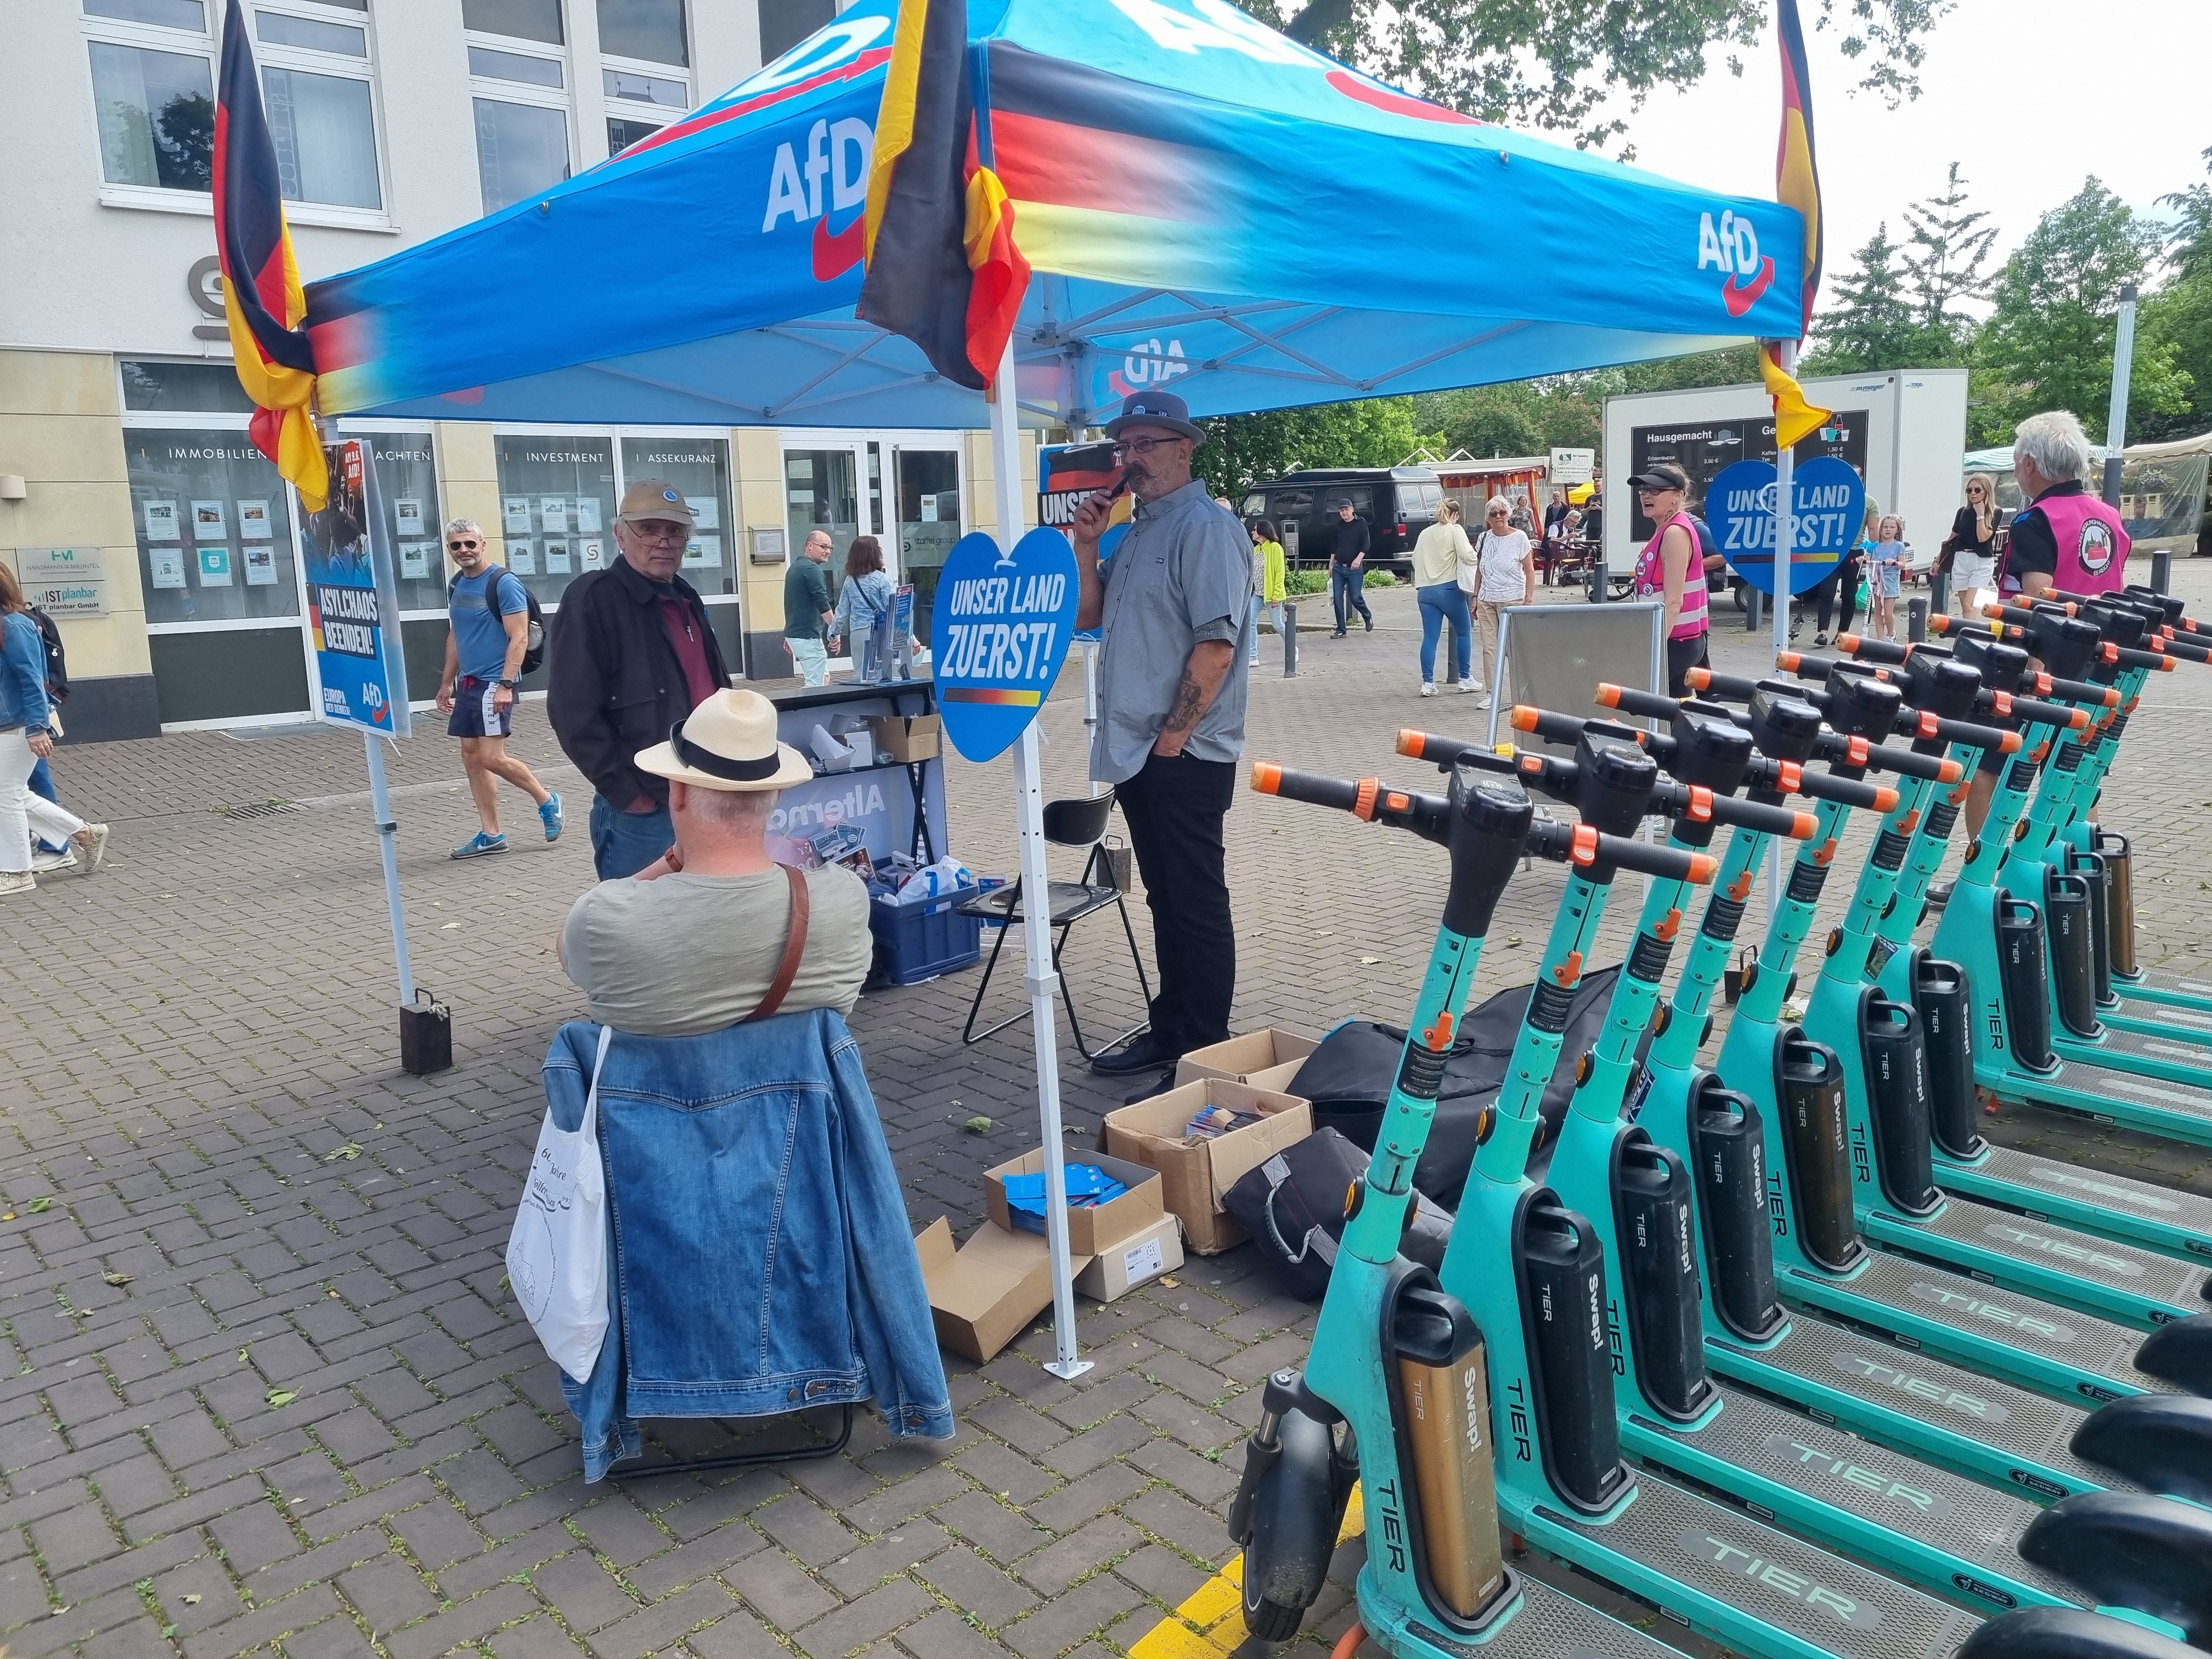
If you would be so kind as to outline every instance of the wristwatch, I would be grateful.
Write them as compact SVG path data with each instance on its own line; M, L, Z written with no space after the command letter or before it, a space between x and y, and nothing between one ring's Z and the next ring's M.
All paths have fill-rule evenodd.
M522 679L519 678L503 678L496 683L501 686L519 692L523 684Z

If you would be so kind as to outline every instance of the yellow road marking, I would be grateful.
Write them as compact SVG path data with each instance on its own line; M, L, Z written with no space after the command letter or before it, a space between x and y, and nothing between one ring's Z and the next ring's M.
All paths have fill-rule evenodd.
M1242 1554L1227 1561L1217 1574L1184 1600L1174 1613L1164 1619L1128 1649L1132 1659L1224 1659L1246 1640L1248 1632L1242 1616ZM1354 1486L1338 1537L1338 1544L1364 1533L1364 1509L1359 1487Z

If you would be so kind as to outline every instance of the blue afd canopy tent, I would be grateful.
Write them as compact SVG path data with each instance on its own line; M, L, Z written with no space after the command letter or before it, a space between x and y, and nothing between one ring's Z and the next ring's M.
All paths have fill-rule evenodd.
M1802 222L1788 207L1701 190L1470 118L1402 94L1265 28L1224 0L969 0L978 131L1013 203L1015 240L1035 270L1014 337L1022 420L1080 430L1131 391L1168 383L1200 414L1244 411L1510 380L1797 334ZM324 412L596 423L984 426L985 398L934 374L913 344L856 319L863 203L896 0L866 0L717 100L609 161L496 215L308 289Z

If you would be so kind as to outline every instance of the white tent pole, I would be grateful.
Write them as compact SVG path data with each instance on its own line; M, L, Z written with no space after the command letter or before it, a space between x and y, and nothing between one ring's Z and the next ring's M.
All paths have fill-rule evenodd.
M1776 544L1773 568L1772 644L1777 655L1790 649L1790 567L1794 540L1794 448L1779 443L1779 414L1778 410ZM1767 900L1770 921L1781 903L1784 869L1781 838L1770 841L1767 877ZM1797 353L1796 342L1778 342L1778 362L1785 373L1795 374Z
M1054 1002L1058 977L1051 953L1050 903L1042 817L1041 749L1036 720L1024 729L1013 757L1020 860L1020 899L1027 957L1024 985L1030 997L1046 1183L1046 1229L1050 1259L1057 1352L1045 1369L1069 1381L1091 1368L1091 1363L1079 1358L1063 1163ZM1023 489L1013 350L1011 339L999 365L989 416L998 537L1002 550L1010 552L1024 533Z

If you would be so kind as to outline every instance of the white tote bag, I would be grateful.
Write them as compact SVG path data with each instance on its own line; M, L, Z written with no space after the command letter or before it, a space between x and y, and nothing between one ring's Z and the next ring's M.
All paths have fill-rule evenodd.
M605 1183L595 1127L598 1086L612 1036L611 1027L603 1025L580 1126L573 1133L557 1128L550 1109L543 1126L505 1258L510 1285L549 1355L579 1384L589 1381L609 1322L609 1269L605 1237Z

